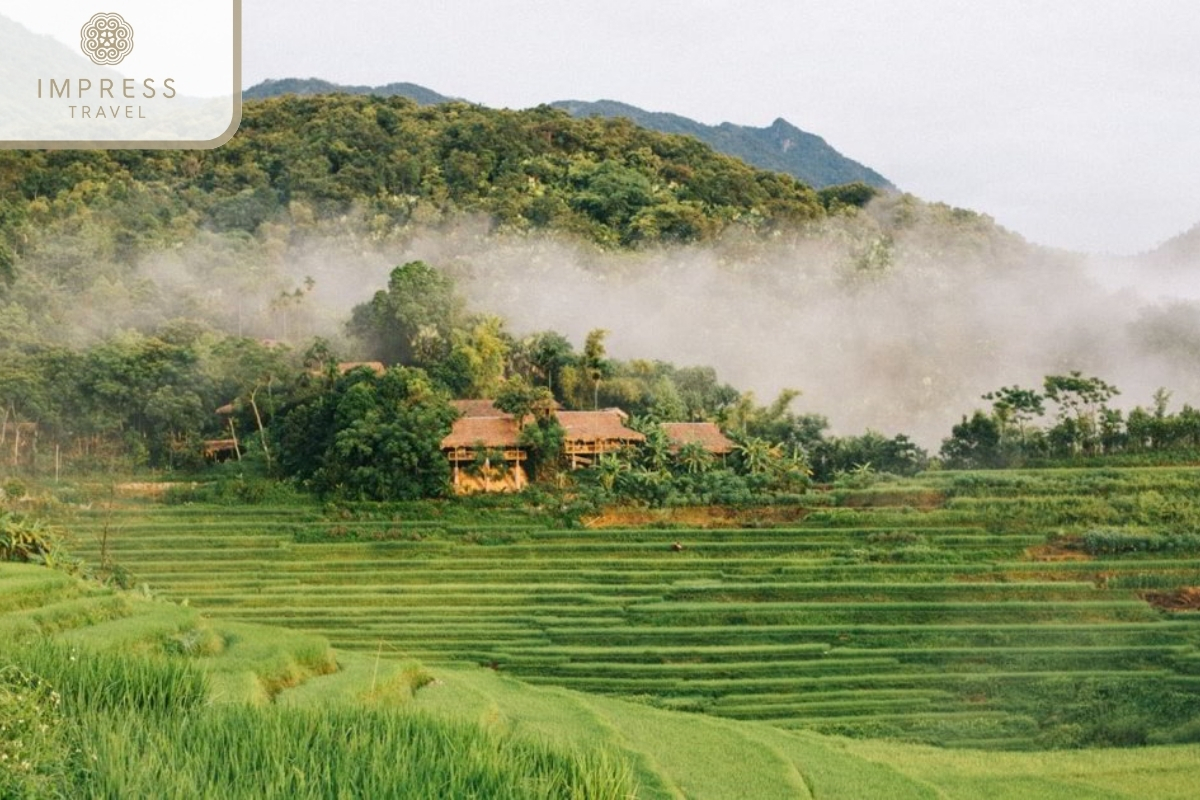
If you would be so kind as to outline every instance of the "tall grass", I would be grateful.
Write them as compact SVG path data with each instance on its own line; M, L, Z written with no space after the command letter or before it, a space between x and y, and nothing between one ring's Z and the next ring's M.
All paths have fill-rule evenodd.
M604 751L576 752L472 725L383 709L343 708L258 708L242 705L211 706L204 672L181 660L72 649L43 640L3 654L0 666L0 798L151 798L193 800L360 798L513 798L625 798L635 792L630 770L621 757Z
M183 713L199 708L208 701L208 684L206 674L193 665L179 660L141 656L133 657L125 653L74 648L55 643L49 640L38 640L0 656L0 666L12 665L52 686L62 700L64 713L75 714L90 712L132 712L157 715Z
M619 758L602 753L569 753L535 741L518 739L471 725L381 710L250 708L235 705L189 716L178 726L152 726L133 714L114 719L96 715L83 718L86 798L156 797L163 800L305 798L387 798L421 800L432 798L598 798L629 798L634 790L628 769Z

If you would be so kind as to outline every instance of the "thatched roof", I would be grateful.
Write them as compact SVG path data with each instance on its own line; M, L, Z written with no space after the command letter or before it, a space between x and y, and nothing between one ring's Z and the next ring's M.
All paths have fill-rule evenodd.
M338 374L343 375L352 370L357 368L364 367L369 369L379 376L383 375L386 371L386 367L382 362L376 361L359 361L355 362L341 362L337 364Z
M572 441L617 440L631 442L643 442L646 436L623 425L624 413L617 409L608 409L600 411L556 411L555 415L564 430L564 439Z
M506 418L511 419L511 415L496 408L491 399L461 399L451 401L451 405L458 411L461 417L473 418L477 417Z
M451 400L452 405L461 415L454 421L450 434L443 439L441 445L443 449L484 446L489 448L520 447L520 433L515 417L496 408L491 399ZM598 411L555 411L555 416L564 430L564 438L569 441L609 441L642 442L646 437L622 424L628 416L619 409L606 409Z
M518 447L520 443L520 434L515 420L509 415L484 417L480 416L463 416L453 422L451 431L441 442L441 449L471 448L482 446L488 448L509 448Z
M693 443L699 444L708 452L719 455L730 453L734 448L734 443L723 434L715 423L707 422L677 422L675 423L662 423L661 428L668 439L673 450L677 450L685 445Z
M203 454L208 458L223 452L235 452L238 447L238 443L236 439L214 439L214 440L204 440L202 447Z

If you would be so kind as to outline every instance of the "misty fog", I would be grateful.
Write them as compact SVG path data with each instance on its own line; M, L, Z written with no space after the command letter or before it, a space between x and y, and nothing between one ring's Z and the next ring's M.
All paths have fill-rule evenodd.
M489 231L484 220L470 219L382 236L344 219L301 226L276 225L248 245L213 237L145 261L141 274L156 287L153 315L197 317L236 333L302 342L316 335L327 336L355 357L342 329L352 307L385 286L390 267L418 258L453 274L473 311L501 315L517 337L540 330L557 329L579 346L591 328L608 328L608 355L716 367L720 379L767 401L785 387L802 391L793 409L828 416L833 433L906 433L933 450L962 415L986 406L981 394L1011 384L1038 388L1044 375L1078 369L1119 386L1121 407L1148 406L1158 386L1172 390L1172 408L1200 402L1200 304L1196 262L1087 257L1033 246L981 217L923 205L905 210L904 224L896 225L897 201L866 214L825 220L815 228L763 238L731 233L716 245L615 253L561 238ZM117 309L109 307L102 320L110 328Z

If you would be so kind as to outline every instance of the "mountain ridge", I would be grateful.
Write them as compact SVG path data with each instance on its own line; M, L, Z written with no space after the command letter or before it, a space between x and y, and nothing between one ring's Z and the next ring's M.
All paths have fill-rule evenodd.
M578 117L625 117L642 127L661 132L693 136L719 152L736 157L755 167L792 175L816 189L856 182L861 182L876 188L895 191L896 187L878 172L841 154L821 137L798 128L781 117L763 129L727 122L711 126L674 113L648 111L619 101L607 100L594 101L560 100L545 104ZM266 80L244 90L243 99L263 99L287 94L306 95L336 93L408 97L422 106L461 100L412 83L399 82L373 87L362 85L343 85L316 78L286 78Z
M576 116L625 117L644 127L662 132L695 136L720 152L737 157L756 167L790 174L818 189L858 181L881 189L896 190L895 185L874 170L841 154L821 137L803 130L780 117L767 127L759 128L727 122L712 126L670 112L650 112L622 102L610 100L589 101L565 100L549 104Z

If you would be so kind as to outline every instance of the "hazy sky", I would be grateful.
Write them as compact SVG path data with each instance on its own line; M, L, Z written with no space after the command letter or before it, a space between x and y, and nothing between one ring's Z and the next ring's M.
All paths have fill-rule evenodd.
M320 77L337 82L372 84L407 81L493 107L522 108L559 99L618 99L650 110L674 112L712 124L724 121L763 127L781 116L923 198L979 210L1036 242L1087 251L1132 252L1148 249L1200 222L1200 4L1192 0L990 0L984 4L950 0L591 0L287 0L244 0L244 83L248 86L267 78Z

